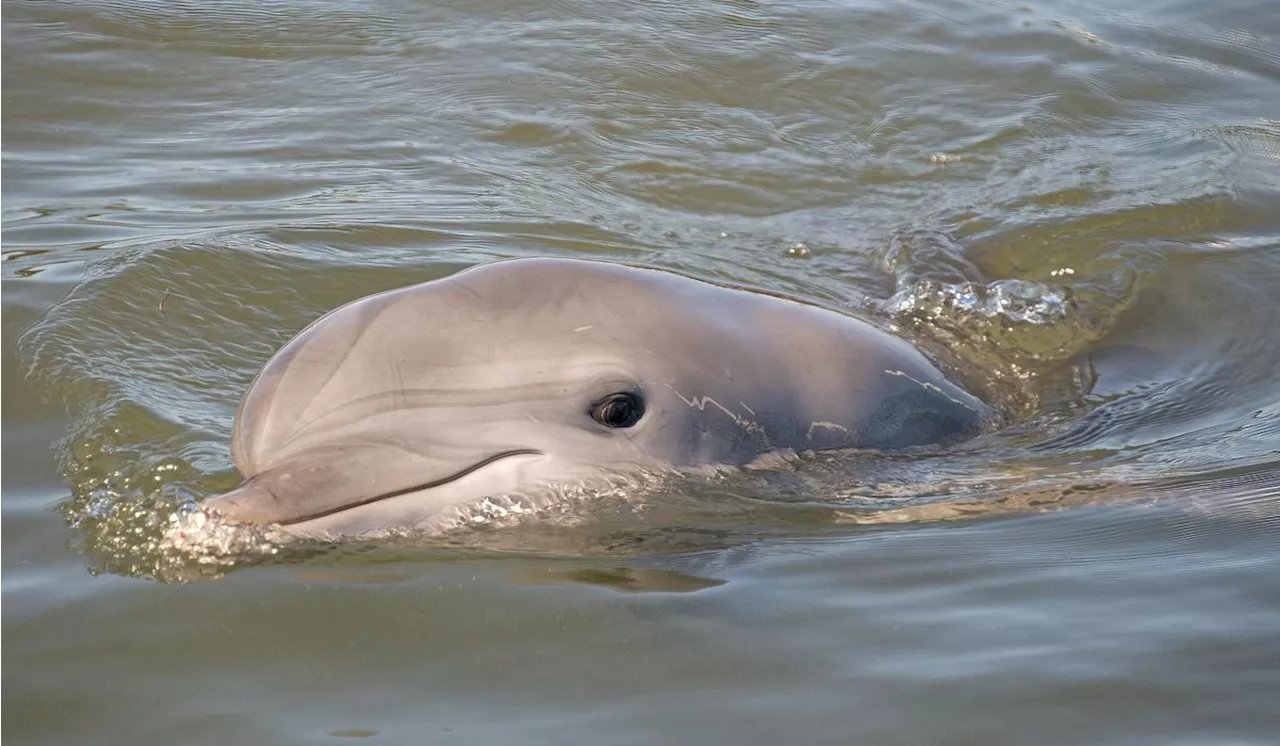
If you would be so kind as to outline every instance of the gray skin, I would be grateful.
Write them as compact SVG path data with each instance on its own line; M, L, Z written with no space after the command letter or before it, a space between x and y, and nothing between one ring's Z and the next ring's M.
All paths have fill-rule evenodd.
M509 260L478 266L438 280L370 296L332 311L296 336L263 369L246 394L236 418L232 446L235 464L246 479L238 489L208 501L212 510L238 523L279 524L300 535L327 536L427 527L448 511L492 496L530 493L563 485L589 486L617 475L747 465L765 453L857 447L888 449L931 443L974 432L988 411L981 402L953 384L914 346L861 320L794 300L712 284L659 270L585 260L540 258ZM643 415L629 427L610 427L597 421L598 403L616 393L630 393L643 403Z

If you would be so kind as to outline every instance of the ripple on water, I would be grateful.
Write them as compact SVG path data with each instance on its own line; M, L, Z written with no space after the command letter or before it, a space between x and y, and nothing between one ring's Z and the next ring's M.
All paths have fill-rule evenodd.
M127 572L147 572L129 556L170 519L189 520L189 502L233 483L226 444L236 400L268 355L312 318L350 299L499 256L567 252L643 261L852 307L912 338L998 407L1004 430L943 454L913 454L911 463L859 453L827 473L791 469L703 486L647 503L645 516L602 509L599 546L678 545L695 533L714 541L829 525L839 516L972 514L972 505L1068 503L1095 487L1212 470L1216 462L1266 463L1275 437L1272 273L1256 257L1275 248L1275 113L1266 110L1276 55L1266 29L1188 20L1203 13L1178 6L1175 24L1129 9L910 4L713 5L528 3L349 6L275 1L251 6L112 2L7 8L26 33L8 35L17 80L57 80L61 95L16 84L5 154L21 174L21 207L6 212L6 279L48 279L57 264L83 269L67 298L25 333L19 350L34 386L71 408L74 423L60 450L74 496L62 506L69 520ZM1241 256L1254 262L1227 268L1225 256L1188 266L1197 253ZM1174 299L1211 298L1185 311L1156 291ZM1250 279L1242 289L1222 280L1231 271ZM1240 13L1228 8L1202 11L1218 21Z
M654 489L635 485L591 495L570 491L539 503L488 501L454 522L445 537L420 542L420 546L581 555L684 551L781 535L806 535L857 526L963 519L1134 498L1129 483L1155 484L1141 465L1188 476L1223 455L1210 447L1224 427L1264 448L1277 413L1257 409L1257 424L1242 427L1223 400L1266 383L1258 368L1233 364L1236 354L1252 354L1254 342L1228 342L1236 351L1216 365L1196 364L1185 378L1089 400L1092 377L1072 374L1054 401L1089 402L1074 415L1046 413L1042 401L1055 369L1081 370L1079 359L1111 335L1140 287L1129 274L1090 276L1087 262L1079 272L1049 272L1045 282L1018 278L989 279L974 254L943 231L915 230L898 233L878 259L896 285L891 294L865 306L921 343L1001 408L1001 423L1013 429L935 453L913 452L905 459L883 453L779 461L772 470ZM398 263L335 267L277 243L240 241L220 246L183 243L114 258L22 338L31 373L78 413L63 462L75 494L62 507L96 569L174 581L218 574L245 563L312 556L324 543L283 552L284 535L228 527L194 507L197 500L235 485L226 448L235 403L258 368L294 330L347 300L415 280ZM1142 423L1164 424L1188 438L1175 450ZM449 265L434 264L414 270L422 280L452 271Z

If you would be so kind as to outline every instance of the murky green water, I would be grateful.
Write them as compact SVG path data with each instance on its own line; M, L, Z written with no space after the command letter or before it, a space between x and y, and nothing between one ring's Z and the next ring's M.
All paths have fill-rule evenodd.
M969 2L445 2L5 2L3 6L3 534L4 730L15 743L680 743L1267 744L1280 730L1280 118L1280 12L1274 2ZM280 344L317 315L348 300L494 258L547 254L627 260L819 300L889 323L939 357L1003 412L1001 429L956 448L906 458L855 454L653 494L603 498L512 525L475 527L436 544L294 549L232 569L168 551L159 540L176 508L235 484L227 443L236 404L250 378Z

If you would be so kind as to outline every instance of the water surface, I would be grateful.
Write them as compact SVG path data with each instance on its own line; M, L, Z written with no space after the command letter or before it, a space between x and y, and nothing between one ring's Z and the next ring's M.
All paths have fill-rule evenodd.
M211 3L5 1L3 37L3 530L5 730L20 743L745 743L1273 743L1280 730L1280 555L1280 33L1280 15L1269 2L969 2L442 2L302 0ZM1001 427L958 447L909 456L845 454L645 495L608 495L512 525L478 525L439 543L293 548L230 568L167 552L159 540L179 507L236 484L227 445L236 404L253 374L294 332L339 303L499 257L574 255L637 262L822 302L888 325L925 348L1002 412Z

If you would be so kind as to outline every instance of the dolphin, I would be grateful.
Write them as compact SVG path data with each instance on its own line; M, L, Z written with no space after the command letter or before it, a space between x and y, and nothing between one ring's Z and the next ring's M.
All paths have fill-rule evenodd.
M238 488L206 501L212 511L235 523L277 525L294 534L329 537L432 527L443 515L490 497L520 495L567 485L605 484L618 475L747 466L766 454L846 448L900 449L972 434L986 419L988 407L955 384L913 345L863 320L807 302L703 281L660 269L584 259L524 258L485 263L439 279L358 299L321 317L287 343L258 374L238 407L232 439L233 463L245 478Z

